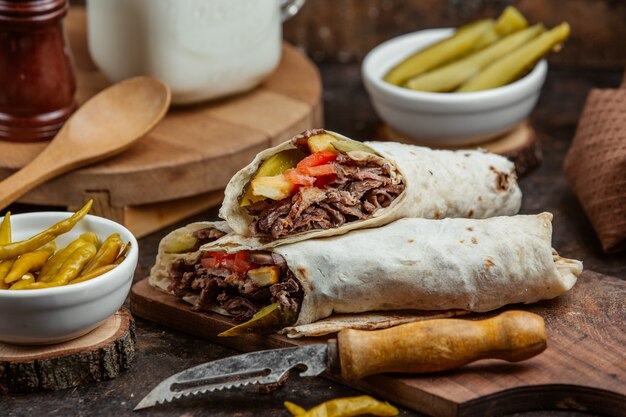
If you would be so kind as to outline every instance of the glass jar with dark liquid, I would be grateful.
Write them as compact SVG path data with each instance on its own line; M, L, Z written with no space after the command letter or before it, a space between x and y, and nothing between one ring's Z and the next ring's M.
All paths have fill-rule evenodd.
M0 0L0 140L26 142L50 140L76 108L74 97L76 86L69 48L65 40L62 21L68 10L67 0Z

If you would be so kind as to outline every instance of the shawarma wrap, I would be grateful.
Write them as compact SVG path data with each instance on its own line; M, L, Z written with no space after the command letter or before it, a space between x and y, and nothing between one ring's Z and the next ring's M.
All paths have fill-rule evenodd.
M209 310L233 316L240 322L249 321L233 332L281 329L290 336L315 335L348 327L361 327L368 322L368 313L351 320L344 316L333 322L332 315L377 312L369 316L375 328L410 320L396 310L460 311L481 312L493 310L508 304L535 302L556 297L571 288L582 271L582 262L561 257L551 248L552 214L541 214L483 219L402 219L379 228L358 230L344 235L308 240L276 247L252 248L236 244L225 236L204 245L197 251L180 254L165 253L176 239L175 232L163 240L150 279L152 285L181 297L201 310ZM224 227L222 222L209 227Z
M517 214L521 203L521 192L517 184L514 164L501 156L481 151L454 151L438 150L392 142L358 142L336 133L319 129L305 132L282 144L259 153L251 163L235 174L227 185L220 215L237 234L255 237L257 243L274 241L273 246L312 238L339 235L355 229L377 227L401 218L414 217L437 219L449 217L482 218Z

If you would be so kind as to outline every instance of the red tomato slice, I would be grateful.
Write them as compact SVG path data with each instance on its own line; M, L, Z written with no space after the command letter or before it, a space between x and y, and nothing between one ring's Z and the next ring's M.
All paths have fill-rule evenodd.
M258 268L259 265L249 262L248 259L249 251L244 250L233 254L227 254L224 252L207 252L202 256L208 256L201 259L202 266L206 268L216 268L218 267L225 268L235 273L241 274L245 274L248 270Z
M308 167L304 167L300 170L304 173L308 175L317 177L329 175L333 175L337 173L336 167L332 164L326 164L322 165Z
M315 187L322 188L327 185L332 183L337 179L336 175L326 175L318 178L315 183Z
M288 181L296 185L312 186L315 182L315 178L311 176L305 174L301 172L297 169L292 169L285 172L284 174Z
M300 171L306 167L311 167L326 164L336 159L338 155L336 152L328 151L320 151L310 155L306 157L297 164L296 169Z
M218 268L220 263L220 262L217 258L210 257L201 259L201 263L204 268Z

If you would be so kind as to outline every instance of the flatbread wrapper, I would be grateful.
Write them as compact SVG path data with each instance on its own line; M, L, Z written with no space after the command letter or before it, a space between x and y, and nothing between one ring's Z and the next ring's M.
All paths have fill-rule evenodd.
M271 237L253 237L247 245L251 246L263 244L269 247L309 239L343 234L351 230L381 226L402 218L422 218L437 219L449 217L484 218L513 215L519 211L522 194L517 184L514 164L502 156L478 150L451 151L445 150L433 150L428 148L394 142L363 142L379 155L375 156L362 152L349 152L354 159L383 158L392 166L392 179L405 182L405 189L389 206L378 210L368 219L353 221L338 227L325 230L313 230L289 235L269 242ZM250 236L249 226L254 220L240 204L238 200L262 163L273 155L284 150L296 148L290 140L275 147L263 151L248 165L235 174L226 187L224 200L219 214L238 235ZM338 133L324 131L340 139L356 142Z
M280 254L303 288L304 295L296 323L282 331L292 337L323 334L324 330L337 331L344 328L364 326L368 321L367 314L352 322L343 316L334 322L318 321L338 314L368 313L373 317L387 315L377 320L378 328L399 323L389 311L406 310L443 310L485 312L510 304L535 302L556 297L571 288L582 271L582 262L561 257L551 248L552 216L549 212L541 214L483 219L402 219L379 228L359 230L344 235L304 241L270 248L272 252ZM200 251L218 251L235 252L246 248L235 245L227 236L202 247ZM150 279L152 284L164 288L160 283L167 282L167 261L160 255ZM190 260L198 254L186 254Z

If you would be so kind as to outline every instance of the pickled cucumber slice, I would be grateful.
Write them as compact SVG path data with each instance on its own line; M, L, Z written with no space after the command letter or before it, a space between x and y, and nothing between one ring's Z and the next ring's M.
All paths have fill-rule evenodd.
M521 46L537 36L544 30L543 25L539 24L517 32L503 38L499 41L481 51L470 55L465 58L409 80L405 87L415 90L433 92L448 92L454 90L464 82L472 77L493 62Z
M465 55L473 49L477 41L489 30L493 30L495 23L492 19L485 19L474 23L458 31L452 36L420 50L390 70L383 78L385 81L395 85L401 86L409 79Z
M567 23L562 24L538 36L516 50L508 54L497 60L463 84L457 91L462 92L480 91L501 86L513 81L523 74L545 55L563 43L568 37L571 29Z
M242 335L249 333L268 333L277 331L295 322L296 315L292 310L284 309L277 303L273 303L261 309L248 321L233 327L219 334L218 337L226 337Z
M262 163L252 179L263 177L269 177L279 175L283 173L287 170L295 167L299 161L303 159L306 155L298 149L288 149L273 155ZM244 207L261 200L265 199L265 197L253 195L249 183L247 189L240 199L240 206Z

